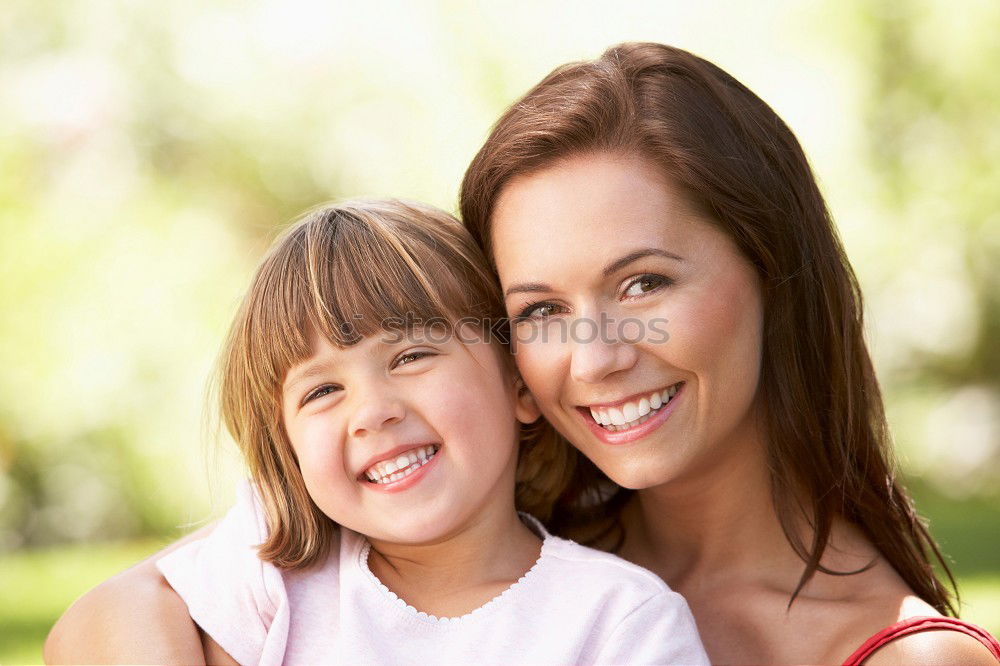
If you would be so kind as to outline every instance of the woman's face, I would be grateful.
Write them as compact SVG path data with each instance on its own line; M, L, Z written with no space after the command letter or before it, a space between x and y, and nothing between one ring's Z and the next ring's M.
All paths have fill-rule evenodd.
M649 488L677 479L693 479L728 461L737 461L757 444L753 426L761 359L762 305L756 272L722 231L696 212L672 183L642 158L593 153L578 155L540 171L515 177L503 188L493 216L493 244L508 315L514 319L516 364L547 419L612 479L626 488Z

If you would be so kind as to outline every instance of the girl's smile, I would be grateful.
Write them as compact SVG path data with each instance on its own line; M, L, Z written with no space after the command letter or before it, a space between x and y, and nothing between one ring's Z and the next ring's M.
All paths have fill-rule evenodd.
M397 448L389 454L376 456L377 462L367 465L361 479L368 484L370 490L390 493L403 491L418 483L434 467L440 447L437 443L414 447L406 445Z
M418 543L439 539L461 529L472 518L491 506L513 506L514 475L518 453L516 419L532 422L538 415L524 398L519 401L512 375L502 366L500 349L489 342L463 342L469 337L420 335L419 330L393 340L374 334L342 349L312 331L312 355L291 368L286 375L282 398L283 424L311 498L321 510L335 522L378 541Z

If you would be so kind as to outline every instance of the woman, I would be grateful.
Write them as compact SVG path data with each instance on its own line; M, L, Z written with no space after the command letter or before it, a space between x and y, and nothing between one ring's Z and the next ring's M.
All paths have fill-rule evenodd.
M879 389L863 339L861 294L801 149L791 132L763 102L720 69L686 52L656 44L628 44L610 49L598 61L561 66L503 115L467 172L462 191L462 217L494 263L504 294L519 369L547 418L578 450L568 489L550 517L552 529L613 551L656 572L688 599L713 663L837 663L865 658L861 647L885 627L917 631L878 648L864 663L997 663L984 642L944 617L955 610L928 557L940 553L895 479ZM98 588L78 603L50 636L48 658L115 657L115 653L61 651L104 623L87 620L96 614L109 619L108 640L94 640L87 649L116 648L148 620L152 634L141 642L159 658L199 658L195 627L147 562Z

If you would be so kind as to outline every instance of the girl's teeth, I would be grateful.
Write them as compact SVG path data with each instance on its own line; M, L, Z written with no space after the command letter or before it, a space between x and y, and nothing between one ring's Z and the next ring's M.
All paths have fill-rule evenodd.
M659 393L655 393L650 396L650 405L651 409L658 409L662 404L661 397Z
M425 464L437 453L438 447L434 445L428 445L401 455L395 459L381 462L374 465L365 472L365 476L370 482L382 484L393 482L405 477Z

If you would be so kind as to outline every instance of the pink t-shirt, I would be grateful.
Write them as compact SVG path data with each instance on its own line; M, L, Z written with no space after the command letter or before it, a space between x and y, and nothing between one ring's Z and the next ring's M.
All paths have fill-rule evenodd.
M254 548L264 540L266 529L259 498L249 485L241 486L236 504L208 537L185 546L160 559L156 565L185 602L194 621L241 664L611 664L709 664L686 602L652 573L611 555L547 534L539 522L528 516L526 520L543 540L540 557L518 582L478 609L459 618L439 618L417 611L382 584L367 566L370 543L360 534L341 528L326 562L305 571L283 571L259 559Z

